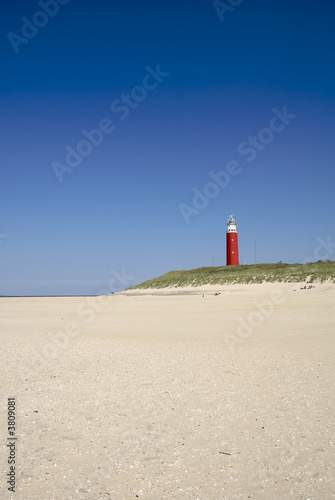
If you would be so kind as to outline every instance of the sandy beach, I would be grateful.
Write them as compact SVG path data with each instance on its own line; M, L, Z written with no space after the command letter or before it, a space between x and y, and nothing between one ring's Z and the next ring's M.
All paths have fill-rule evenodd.
M25 499L214 499L281 499L322 500L335 498L334 427L335 283L316 284L312 289L300 289L306 284L266 283L258 285L205 286L198 288L124 292L106 297L0 298L1 374L1 498ZM15 450L15 494L7 490L8 457L7 398L15 398L16 433Z

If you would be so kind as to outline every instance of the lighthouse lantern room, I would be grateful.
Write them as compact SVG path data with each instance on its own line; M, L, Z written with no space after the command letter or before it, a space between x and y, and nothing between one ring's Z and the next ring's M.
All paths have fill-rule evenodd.
M235 218L231 215L227 223L227 248L226 246L227 254L227 266L232 265L239 265L238 246L238 235L236 225Z

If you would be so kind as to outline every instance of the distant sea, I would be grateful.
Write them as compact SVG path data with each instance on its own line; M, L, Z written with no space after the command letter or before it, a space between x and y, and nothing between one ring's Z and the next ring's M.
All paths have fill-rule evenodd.
M0 298L35 298L54 297L92 297L101 296L99 295L87 295L89 294L80 295L74 294L76 295L27 295L23 296L15 295L8 296L4 295L0 295ZM113 294L112 291L111 294Z

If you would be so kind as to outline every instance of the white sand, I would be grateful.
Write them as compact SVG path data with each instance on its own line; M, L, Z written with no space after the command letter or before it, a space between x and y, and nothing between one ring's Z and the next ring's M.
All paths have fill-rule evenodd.
M0 298L1 378L1 460L0 497L20 499L212 499L281 499L322 500L335 498L334 457L334 415L335 285L327 283L305 291L297 284L234 285L196 289L130 292L103 298ZM6 491L7 452L6 399L14 396L17 404L17 482L15 495Z

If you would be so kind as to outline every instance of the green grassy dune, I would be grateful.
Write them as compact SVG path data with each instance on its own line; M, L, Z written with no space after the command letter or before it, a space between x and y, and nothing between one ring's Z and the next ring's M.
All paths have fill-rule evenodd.
M136 286L131 287L127 290L136 289L161 288L174 286L179 287L190 285L195 286L210 284L247 284L267 282L324 282L328 280L335 282L335 262L328 260L303 264L289 264L281 263L232 266L210 267L205 267L189 270L172 271L156 278L144 282Z

